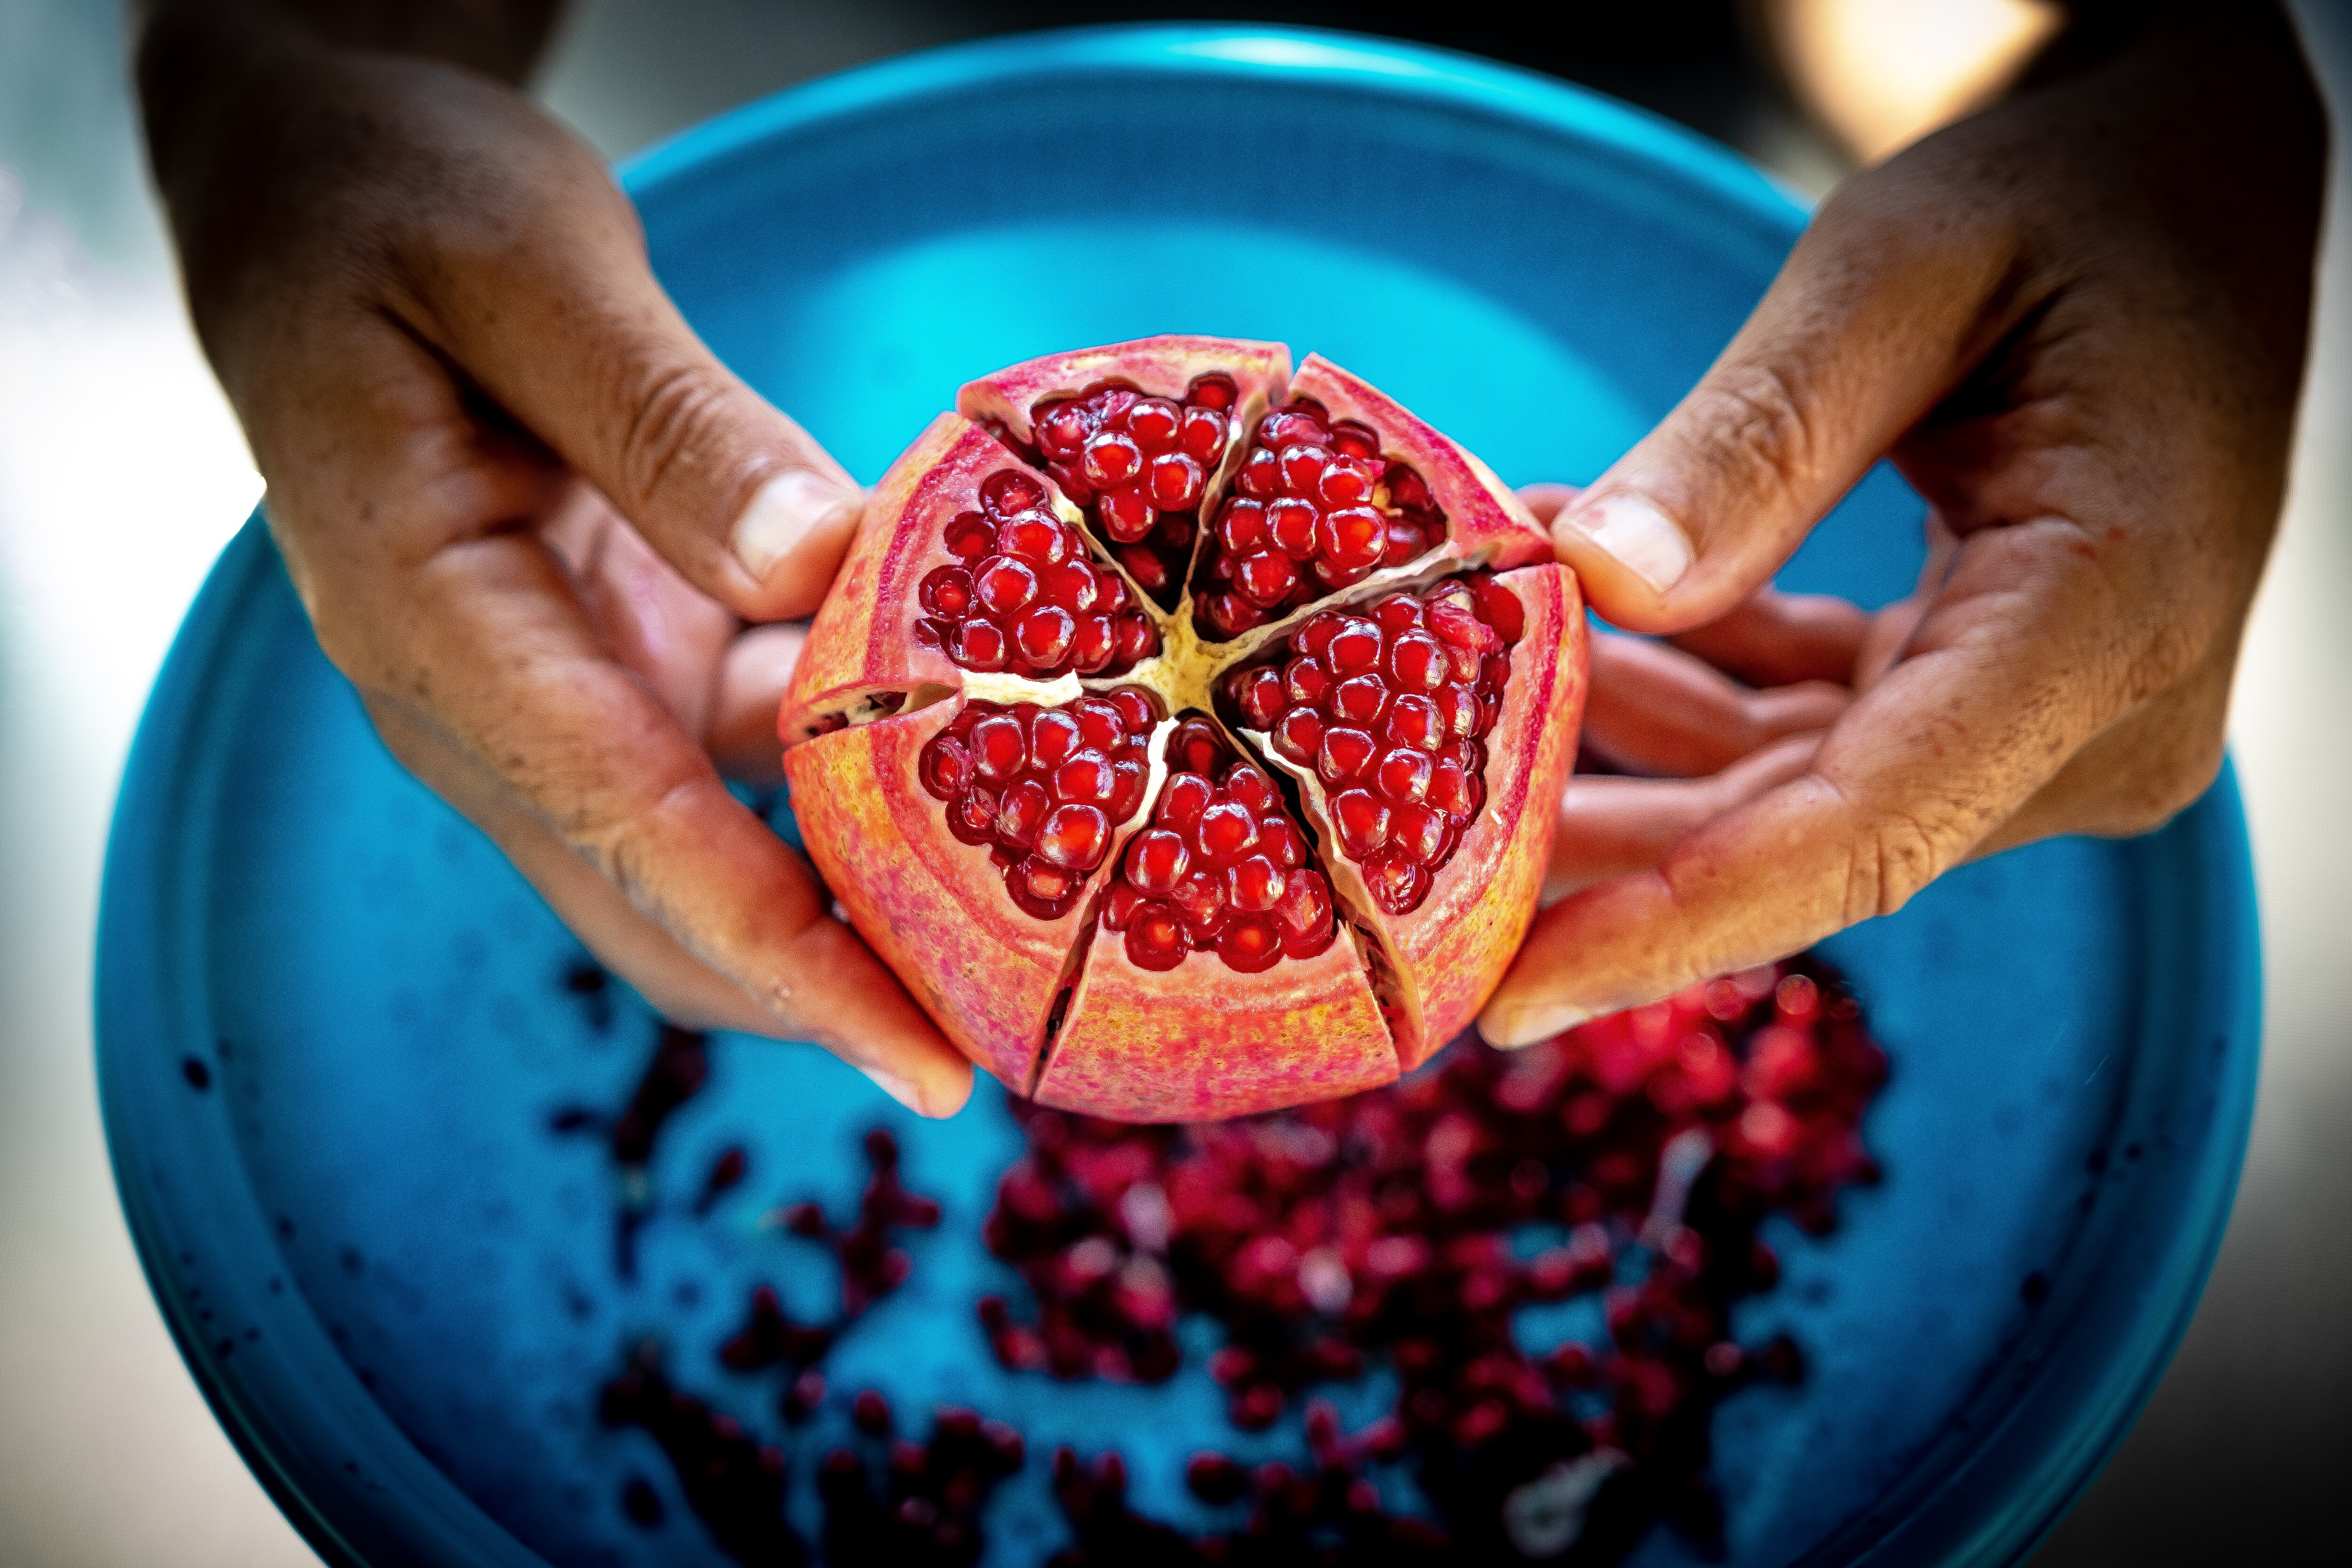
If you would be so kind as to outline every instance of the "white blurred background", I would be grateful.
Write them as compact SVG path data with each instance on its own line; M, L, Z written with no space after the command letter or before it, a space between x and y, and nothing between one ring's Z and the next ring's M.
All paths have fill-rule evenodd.
M0 0L0 1560L24 1568L154 1563L243 1568L315 1562L244 1469L184 1371L143 1284L113 1193L95 1103L89 1003L97 885L108 817L133 724L171 635L210 562L259 499L260 481L187 328L138 147L117 9L102 0ZM2315 356L2287 518L2241 670L2232 725L2262 883L2268 985L2265 1054L2254 1141L2220 1265L2172 1371L2119 1457L2035 1560L2042 1564L2240 1560L2334 1536L2352 1438L2352 249L2342 121L2352 110L2352 18L2324 0L2297 5L2338 124ZM1504 8L1278 7L1280 17L1405 33L1554 71L1685 120L1817 195L1845 171L1980 100L2052 19L2030 0L1654 0L1642 7L1559 7L1548 24ZM792 81L901 50L1014 26L1113 19L1107 10L868 0L853 9L774 0L585 0L573 13L539 85L542 99L610 155Z

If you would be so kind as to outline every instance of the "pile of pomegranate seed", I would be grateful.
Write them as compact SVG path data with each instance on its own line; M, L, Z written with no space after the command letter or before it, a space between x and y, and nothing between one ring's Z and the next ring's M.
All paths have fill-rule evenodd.
M954 663L968 669L1049 679L1066 673L1119 673L1159 651L1159 634L1117 572L1094 564L1084 539L1053 512L1045 488L1030 476L1010 468L991 476L981 487L982 510L960 513L948 525L943 538L956 563L934 568L919 585L922 617L913 634L921 645L940 647Z
M742 1564L797 1564L806 1560L805 1543L782 1515L788 1466L782 1449L752 1437L739 1421L668 1383L657 1347L645 1343L633 1352L624 1372L603 1387L598 1404L599 1420L609 1428L639 1427L648 1434L669 1460L688 1504L721 1550ZM660 1521L658 1500L640 1480L630 1487L630 1515L649 1527Z
M1519 602L1490 575L1476 574L1413 595L1394 593L1358 610L1327 610L1309 618L1287 638L1289 656L1234 671L1225 679L1225 696L1240 723L1267 735L1279 756L1316 774L1327 791L1339 849L1360 866L1375 903L1397 916L1417 908L1484 805L1484 740L1496 721L1509 671L1508 649L1524 633Z
M1321 872L1307 865L1307 843L1273 780L1257 765L1238 758L1215 724L1197 716L1184 720L1171 734L1166 752L1171 773L1156 803L1151 826L1130 839L1102 910L1102 929L1123 933L1126 955L1139 967L1158 972L1175 968L1190 952L1215 952L1227 966L1243 973L1261 973L1286 956L1307 958L1328 949L1336 932L1331 890Z
M1160 717L1157 700L1142 689L1129 687L1052 708L969 700L948 727L925 744L919 763L925 790L948 805L949 829L962 843L989 846L1015 904L1040 920L1055 920L1067 912L1109 851L1115 828L1133 816L1142 804L1149 773L1145 741Z
M604 1136L622 1179L623 1202L616 1216L614 1245L615 1270L623 1279L635 1278L636 1237L655 1214L655 1196L647 1173L659 1135L671 1116L706 1086L709 1075L707 1036L663 1024L649 1059L621 1111L609 1117L586 1107L566 1107L550 1117L550 1130L559 1134L596 1133ZM566 990L603 999L604 972L593 965L580 965L566 975ZM706 1184L707 1203L698 1198L696 1213L704 1213L724 1188ZM597 977L593 986L583 977L591 973Z
M1228 638L1326 595L1360 582L1378 567L1408 564L1444 540L1444 520L1422 477L1407 464L1381 458L1378 434L1358 422L1332 422L1324 406L1303 398L1276 410L1263 421L1235 479L1234 491L1220 505L1203 559L1201 591L1203 615L1215 632Z
M984 1542L979 1515L996 1486L1023 1468L1025 1447L1020 1432L1003 1422L985 1419L967 1407L942 1407L935 1412L932 1435L926 1442L890 1438L894 1418L881 1394L868 1390L856 1397L854 1418L858 1431L886 1450L877 1459L846 1447L833 1449L822 1460L816 1479L825 1515L822 1539L827 1560L835 1564L907 1564L913 1568L966 1568L978 1560Z
M1181 1129L1138 1128L1032 1109L1022 1112L1030 1149L1003 1177L984 1239L1024 1277L1039 1311L1025 1322L1000 1298L981 1303L981 1320L1003 1364L1066 1377L1165 1378L1177 1369L1173 1323L1183 1311L1207 1311L1225 1331L1210 1366L1243 1430L1268 1428L1308 1385L1355 1377L1381 1354L1399 1375L1392 1422L1366 1441L1407 1451L1465 1548L1501 1535L1513 1490L1580 1459L1609 1470L1600 1514L1632 1531L1662 1515L1703 1536L1709 1527L1705 1443L1713 1405L1750 1379L1795 1375L1793 1346L1742 1347L1729 1337L1731 1303L1778 1281L1778 1262L1758 1230L1774 1212L1824 1229L1841 1187L1876 1177L1857 1127L1885 1071L1853 1001L1825 966L1809 957L1719 980L1512 1054L1460 1047L1433 1070L1391 1088L1263 1117ZM1529 1354L1514 1334L1517 1308L1603 1290L1610 1342ZM1641 1255L1630 1286L1616 1285L1627 1252ZM1555 1238L1527 1254L1529 1230Z
M1225 458L1237 387L1228 375L1213 374L1194 379L1181 404L1114 382L1092 386L1076 397L1040 404L1031 413L1035 446L1049 475L1073 502L1086 509L1116 557L1143 590L1172 608L1191 560L1199 507L1210 479Z

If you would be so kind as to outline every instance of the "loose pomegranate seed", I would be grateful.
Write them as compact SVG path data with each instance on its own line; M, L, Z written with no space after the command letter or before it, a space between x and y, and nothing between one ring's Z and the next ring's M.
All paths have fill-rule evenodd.
M1116 573L1092 563L1083 540L1047 508L1047 491L1034 478L1015 468L993 473L981 487L982 510L958 514L944 530L944 542L960 563L933 568L918 589L924 617L916 624L918 641L942 648L952 661L968 669L1048 679L1066 673L1120 673L1159 651L1158 632Z
M1172 607L1192 554L1200 506L1211 474L1222 461L1232 437L1231 411L1238 391L1231 377L1219 374L1199 377L1180 401L1141 395L1129 385L1105 382L1075 396L1040 404L1031 413L1038 453L1069 498L1080 506L1136 581L1166 607Z
M1287 658L1254 665L1227 676L1223 695L1236 723L1268 735L1275 752L1316 774L1329 792L1339 848L1363 868L1376 902L1391 915L1418 908L1483 805L1483 738L1495 723L1508 673L1507 640L1488 613L1503 616L1515 637L1525 630L1516 597L1483 573L1412 594L1390 595L1360 611L1328 610L1308 618L1286 639Z
M1360 582L1373 570L1414 561L1444 539L1445 521L1421 478L1408 464L1381 458L1378 434L1360 424L1331 421L1323 405L1305 398L1276 410L1262 422L1237 476L1234 493L1221 504L1202 561L1202 611L1213 635L1227 637L1275 619L1327 593Z
M1150 693L1130 686L1053 709L970 700L949 725L924 745L917 768L925 790L947 805L947 826L961 843L989 847L999 858L1007 891L1017 906L1040 920L1055 920L1068 912L1108 855L1116 828L1136 816L1149 778L1143 742L1158 721L1158 704Z

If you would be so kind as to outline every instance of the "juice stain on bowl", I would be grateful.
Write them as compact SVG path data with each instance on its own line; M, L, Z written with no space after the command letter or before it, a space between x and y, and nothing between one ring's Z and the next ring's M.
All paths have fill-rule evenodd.
M1703 1551L1720 1544L1724 1515L1708 1474L1713 1411L1745 1387L1800 1380L1803 1355L1786 1335L1744 1345L1733 1335L1733 1305L1775 1289L1780 1263L1759 1232L1776 1215L1819 1235L1834 1227L1839 1192L1878 1178L1859 1126L1887 1070L1853 996L1830 965L1810 955L1716 980L1514 1053L1464 1041L1425 1072L1370 1092L1255 1117L1187 1126L1133 1126L1013 1102L1024 1148L1000 1176L982 1238L1007 1278L972 1308L1002 1367L1046 1379L1158 1384L1176 1376L1203 1327L1218 1346L1206 1358L1237 1433L1265 1433L1298 1413L1296 1457L1248 1466L1213 1448L1192 1456L1185 1483L1213 1523L1204 1531L1147 1517L1129 1503L1125 1457L1058 1448L1045 1462L1068 1536L1056 1565L1615 1561L1663 1522ZM878 1391L830 1389L825 1357L915 1267L901 1236L940 1225L940 1204L903 1184L896 1140L877 1127L863 1142L870 1178L845 1225L807 1201L777 1211L784 1230L834 1255L840 1303L825 1321L797 1322L765 1285L716 1355L718 1375L769 1379L784 1436L771 1442L696 1394L653 1342L629 1344L595 1405L603 1425L647 1432L672 1465L678 1490L719 1548L742 1563L979 1562L992 1494L1028 1462L1021 1432L977 1409L942 1405L918 1441ZM557 1131L605 1130L620 1168L642 1173L665 1119L700 1089L699 1037L667 1030L621 1113L562 1112ZM845 1405L852 1439L814 1458L823 1523L814 1546L787 1519L793 1434L829 1405ZM1395 1391L1387 1411L1350 1431L1319 1391L1376 1376ZM640 1477L625 1486L623 1512L646 1529L666 1528L660 1499ZM689 1218L743 1174L740 1149L716 1160ZM624 1183L623 1237L652 1213L642 1185Z

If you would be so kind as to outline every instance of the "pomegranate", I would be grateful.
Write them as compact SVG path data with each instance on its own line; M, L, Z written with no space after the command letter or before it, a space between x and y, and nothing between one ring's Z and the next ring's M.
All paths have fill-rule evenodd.
M1051 1105L1127 1121L1198 1121L1258 1111L1370 1088L1416 1066L1466 1025L1499 979L1532 916L1580 715L1586 647L1578 585L1517 499L1475 458L1369 384L1313 355L1294 374L1282 344L1164 337L1046 357L972 382L885 475L814 626L778 721L803 844L851 920L961 1049L1016 1090Z

